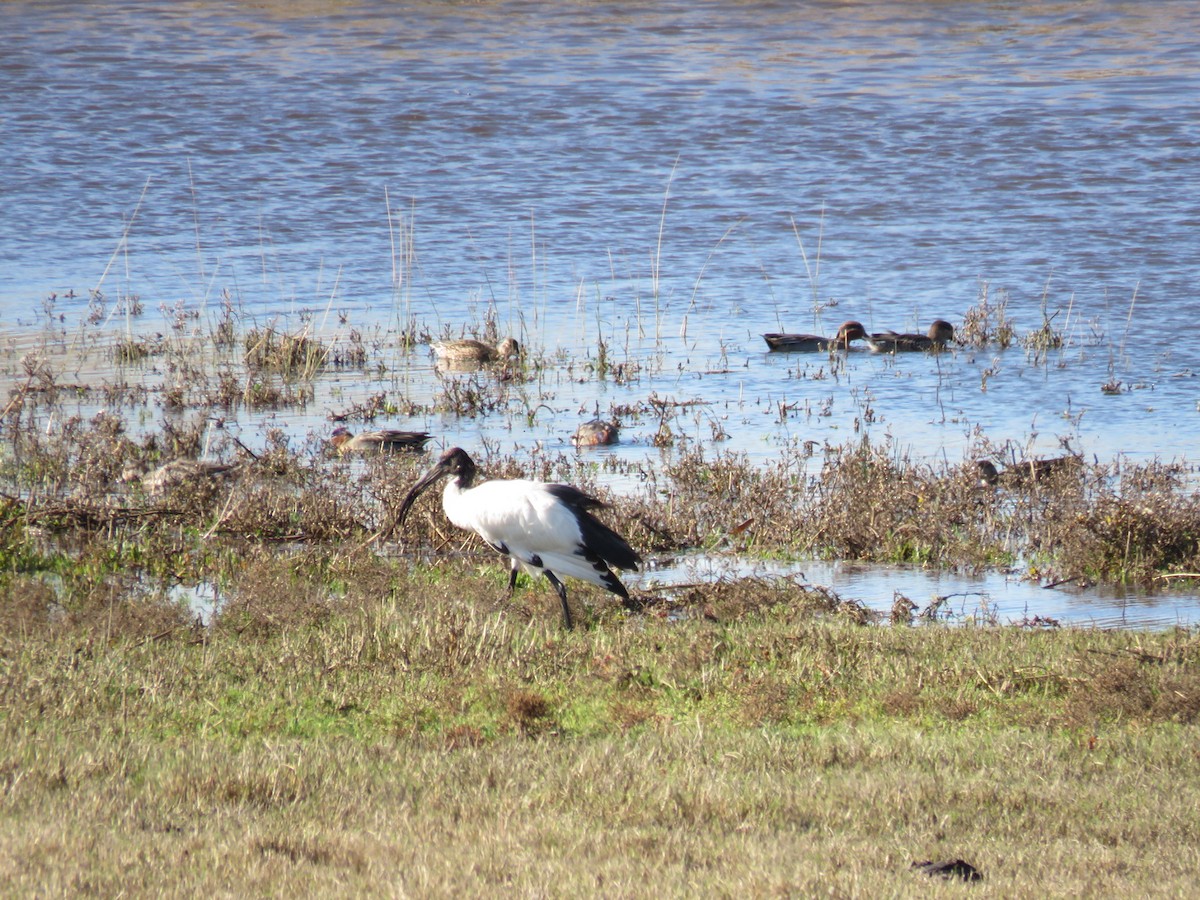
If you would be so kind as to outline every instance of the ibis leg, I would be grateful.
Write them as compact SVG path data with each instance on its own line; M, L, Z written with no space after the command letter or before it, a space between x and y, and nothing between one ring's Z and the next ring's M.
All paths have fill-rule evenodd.
M517 579L519 566L516 559L510 559L510 566L509 591L510 598L514 592Z
M548 570L543 570L546 577L554 587L560 599L563 611L565 628L570 631L573 627L573 621L568 603L565 585L550 571Z

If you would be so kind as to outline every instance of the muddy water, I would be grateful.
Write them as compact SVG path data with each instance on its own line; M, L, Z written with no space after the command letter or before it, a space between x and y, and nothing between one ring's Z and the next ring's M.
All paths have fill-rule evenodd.
M156 366L120 374L89 342L121 334L211 330L224 295L246 322L312 328L328 339L359 327L388 372L323 375L305 410L236 415L228 424L252 447L268 426L302 437L329 431L327 416L382 390L426 405L448 388L422 346L407 354L394 346L398 322L436 333L477 329L489 315L547 363L540 380L496 410L470 417L431 414L379 424L430 429L445 443L508 452L573 452L565 440L581 419L656 398L695 402L670 421L678 438L764 460L796 441L840 444L862 434L895 441L898 451L958 462L983 438L1041 455L1068 447L1099 458L1188 458L1200 432L1200 345L1192 339L1200 241L1200 9L1190 3L662 3L651 8L567 3L16 3L0 4L6 51L0 58L0 266L0 317L6 341L23 348L53 329L78 379L162 379ZM861 319L870 330L923 328L935 316L959 323L985 289L1025 334L1048 320L1064 344L1040 356L1015 346L891 360L859 352L836 364L823 357L768 354L759 334L777 329L832 332L843 319ZM655 461L656 417L628 416L618 458ZM1104 620L1126 601L1095 595L1082 615ZM588 372L602 342L625 378ZM7 353L2 389L22 377ZM874 576L888 603L893 572ZM154 408L136 424L155 427Z

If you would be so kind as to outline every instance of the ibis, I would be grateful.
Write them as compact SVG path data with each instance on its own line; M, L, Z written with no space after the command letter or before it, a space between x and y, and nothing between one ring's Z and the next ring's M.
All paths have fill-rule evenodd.
M762 335L771 351L805 351L805 352L849 349L850 341L867 338L867 334L862 324L856 321L847 321L840 326L836 335L832 338L809 334L793 333L768 333Z
M606 504L571 485L520 479L495 479L476 484L477 466L462 448L453 448L444 453L436 465L420 478L403 500L394 524L400 527L420 494L443 477L450 477L443 490L443 509L448 519L458 527L475 532L492 548L510 559L509 595L514 591L518 572L542 573L553 586L561 602L565 628L572 629L573 622L562 577L568 576L600 586L626 600L629 592L611 569L636 570L642 560L626 540L590 513Z
M330 443L339 455L354 453L367 455L403 451L421 451L431 437L429 433L387 429L354 434L344 427L337 427L331 434Z
M937 319L932 323L926 334L898 333L890 331L865 335L868 346L875 352L893 353L898 352L939 351L954 339L954 328L948 321Z

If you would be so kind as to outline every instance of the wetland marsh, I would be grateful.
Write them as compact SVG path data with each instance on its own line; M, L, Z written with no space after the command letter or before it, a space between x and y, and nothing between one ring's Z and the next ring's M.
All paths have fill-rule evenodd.
M959 890L911 870L917 860L966 857L985 874L973 890L997 896L1188 896L1197 879L1200 551L1195 273L1200 270L1193 182L1200 177L1200 20L1194 4L656 4L654 8L525 3L89 4L0 3L5 28L0 313L0 878L15 894L648 895L934 896ZM606 500L603 516L647 559L626 603L572 582L576 632L563 632L553 590L523 578L509 600L504 560L448 524L434 499L421 500L398 535L387 533L398 502L443 448L464 446L490 476L569 480ZM943 353L769 353L765 332L833 333L842 321L917 333L941 317L958 337ZM362 456L330 445L336 430L429 433L426 450ZM475 366L437 360L434 342L514 337L522 352ZM618 443L576 448L571 436L591 419L620 425Z

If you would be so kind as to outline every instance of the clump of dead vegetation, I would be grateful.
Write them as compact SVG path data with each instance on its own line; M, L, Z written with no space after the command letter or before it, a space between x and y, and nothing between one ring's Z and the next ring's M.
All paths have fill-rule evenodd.
M306 329L296 333L288 333L269 327L251 329L246 335L244 341L244 361L251 371L273 371L288 376L310 378L325 365L330 352L329 348L319 340L309 335Z
M998 296L993 297L990 285L984 281L980 286L978 302L964 313L961 325L955 328L955 339L960 344L971 347L981 347L989 345L996 345L1002 349L1009 347L1018 336L1014 324L1007 316L1008 294L1003 291L997 291Z

